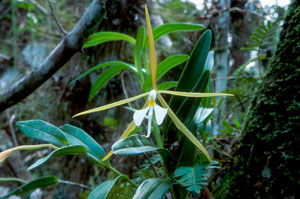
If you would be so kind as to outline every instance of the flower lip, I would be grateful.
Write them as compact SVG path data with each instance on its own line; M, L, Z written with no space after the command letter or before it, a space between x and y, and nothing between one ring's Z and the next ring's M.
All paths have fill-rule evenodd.
M150 99L148 102L148 106L150 107L154 107L155 106L155 102L154 99Z

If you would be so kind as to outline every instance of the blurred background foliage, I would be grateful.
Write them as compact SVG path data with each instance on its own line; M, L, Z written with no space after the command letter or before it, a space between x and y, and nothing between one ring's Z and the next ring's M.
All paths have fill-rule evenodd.
M215 91L232 93L235 97L220 100L216 101L210 132L209 148L214 152L213 157L221 163L221 168L211 175L209 187L213 188L232 159L241 131L249 104L254 95L254 91L263 81L262 73L273 54L278 40L278 34L286 8L275 1L266 5L265 1L253 0L233 0L229 1L205 0L199 1L177 0L112 0L106 2L106 10L107 14L98 31L112 31L124 33L136 37L138 27L144 25L144 3L150 6L153 27L170 22L186 22L203 24L213 32L213 39L212 48L215 52L215 62L212 85ZM131 119L132 113L120 107L101 113L87 115L79 118L71 119L75 113L124 98L124 94L131 96L141 93L138 84L138 79L128 71L123 72L107 84L92 101L88 103L88 96L91 85L102 71L97 71L73 84L69 85L71 81L88 69L100 63L115 60L121 60L125 62L132 62L133 48L129 43L119 41L96 46L91 48L83 49L82 53L78 53L60 70L36 91L20 103L6 110L0 114L0 151L16 145L38 143L21 135L14 125L16 121L35 119L42 119L58 126L68 123L82 128L99 142L108 151L111 145L119 136L123 128ZM82 0L1 0L0 8L0 93L24 76L37 69L42 62L64 36L66 32L71 31L86 9L91 1ZM109 173L92 166L81 156L60 157L60 161L52 160L48 165L29 173L26 168L42 155L48 153L48 149L33 153L18 153L12 157L4 164L0 166L0 177L9 177L13 176L25 179L31 179L35 176L41 176L54 174L63 179L92 186L108 178ZM159 62L172 54L189 54L202 32L195 32L173 33L160 39L156 46ZM147 164L150 160L140 157L112 158L112 164L129 176L147 175ZM55 188L47 188L43 198L77 198L83 191L82 187L60 185ZM253 33L259 29L265 30L262 25L268 28L270 23L273 29L268 29L265 37L261 38L263 44L250 49L241 50L242 47L247 47L246 42L253 42ZM164 79L169 80L178 79L184 64L168 72ZM17 183L2 183L0 187L0 192L16 187ZM55 18L59 21L65 32L58 27ZM151 162L157 163L157 157L153 156ZM137 173L137 168L142 169L143 175ZM202 194L203 199L208 197Z

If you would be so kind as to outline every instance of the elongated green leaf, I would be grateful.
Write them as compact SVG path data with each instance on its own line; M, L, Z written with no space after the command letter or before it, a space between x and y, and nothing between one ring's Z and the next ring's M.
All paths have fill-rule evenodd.
M84 146L91 155L100 160L105 157L106 154L103 148L90 136L84 131L81 129L77 127L67 124L59 128L65 133L65 134L67 138L71 145L80 145Z
M205 27L203 25L199 24L181 23L168 23L159 26L153 29L154 42L155 41L156 41L163 36L169 33L175 32L186 31L190 31L203 30ZM149 47L148 42L148 37L146 37L145 45L145 49Z
M172 185L173 184L169 182L159 178L152 178L144 181L138 188L133 198L134 199L162 199L166 191L169 190Z
M263 24L261 25L260 26L261 30L264 30L266 33L268 30L264 24Z
M108 62L100 64L97 65L88 70L76 78L72 81L71 80L70 84L76 83L74 82L84 77L92 72L100 69L105 67L112 66L112 67L116 66L121 67L125 67L125 68L134 72L137 72L136 68L135 68L131 65L127 63L119 61L112 61Z
M200 193L202 186L207 185L208 175L209 169L215 167L209 167L209 165L205 164L199 164L194 167L178 167L174 173L174 177L177 178L177 182L183 186L186 187L188 191L195 191L196 193Z
M36 6L30 2L23 2L15 1L14 3L13 1L13 6L18 8L22 8L27 9L30 11L34 11L36 8Z
M252 34L252 35L258 37L259 39L263 39L264 37L264 35L259 34L261 33L255 32L253 33ZM246 43L247 43L247 42L246 41Z
M158 85L158 90L167 90L171 88L176 87L178 83L177 81L167 81L165 82L164 82Z
M84 43L83 48L86 48L101 44L102 43L113 41L121 41L119 40L127 41L133 44L134 46L135 42L135 39L132 37L128 35L122 33L112 32L99 32L94 34L93 34L89 36L86 42Z
M6 198L12 195L18 195L27 193L32 191L38 188L43 188L48 186L52 186L58 183L59 181L60 180L56 177L52 176L45 176L47 177L42 177L34 180L23 185L14 190L6 195L5 195L1 197Z
M166 162L170 171L174 170L176 169L174 165L193 165L195 160L197 150L196 150L195 146L203 152L208 159L211 159L205 148L196 137L196 132L197 126L192 121L200 103L203 98L185 98L177 96L172 96L169 103L170 107L170 117L164 123L164 133L166 138L165 143L173 143L175 140L173 135L177 133L176 128L170 128L172 124L171 117L172 115L175 126L186 136L183 136L179 133L177 137L182 148L181 152L174 154L177 158L176 162ZM194 92L205 92L210 78L209 66L213 58L213 53L210 53L210 57L208 57L211 41L211 31L208 30L203 33L191 53L190 58L186 65L175 90L177 91ZM182 190L178 197L185 197L188 193L184 190ZM159 95L158 99L162 102Z
M27 169L30 170L31 170L41 165L50 159L50 158L65 155L72 155L83 154L87 152L87 150L84 146L78 145L74 145L72 146L67 146L59 148L52 152L48 155L44 157L39 159Z
M116 142L112 145L112 150L114 154L123 155L132 155L144 153L157 150L159 149L153 145L145 136L141 135L132 135Z
M62 146L69 143L64 134L61 130L49 123L41 120L30 120L28 121L20 121L16 123L16 125L23 134L28 137L40 140L51 143L58 146Z
M174 67L186 61L189 57L188 55L182 54L177 54L179 55L174 55L169 57L165 59L161 62L158 64L157 69L157 80L158 80L166 73ZM149 91L152 85L151 82L151 78L152 77L148 76L145 81L143 86L143 90L145 91Z
M244 47L240 48L241 50L248 51L259 51L259 49L257 48L251 48Z
M108 180L102 183L98 186L89 194L88 199L106 199L110 192L113 188L116 182L119 180L126 178L126 176L122 175L121 175L116 178L112 180Z
M145 28L146 27L142 26L139 31L137 35L136 42L134 50L134 58L135 66L137 70L137 72L139 79L142 83L143 80L142 67L141 59L143 52L145 37Z
M255 44L250 42L246 42L245 45L251 47L255 47L253 48L258 47L259 47L259 44Z
M266 32L265 31L260 29L261 28L257 28L255 31L262 36L264 36Z
M253 36L248 37L251 39L259 45L261 44L261 39L258 39L260 38ZM255 45L255 47L256 47L256 46Z
M210 70L208 71L212 72L212 69L214 65L214 51L210 51L207 56L207 59L206 60L204 69L206 70Z
M107 69L99 75L95 82L93 84L89 94L89 101L91 101L103 86L112 78L117 75L122 71L128 67L124 66L116 66Z
M194 119L196 124L202 123L203 122L212 114L214 110L213 108L209 108L199 107L195 115Z
M233 127L232 127L228 121L223 118L222 119L222 124L225 130L226 134L230 134L229 135L233 133L234 131Z
M184 70L181 76L177 88L176 86L176 91L183 91L190 92L195 86L199 80L199 79L204 71L204 68L211 43L212 34L210 30L206 30L202 35L191 53L189 61L188 61Z

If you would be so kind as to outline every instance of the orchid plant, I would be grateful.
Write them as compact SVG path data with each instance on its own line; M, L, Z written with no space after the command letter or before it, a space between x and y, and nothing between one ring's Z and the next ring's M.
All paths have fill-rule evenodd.
M39 120L34 120L17 122L17 126L22 133L29 137L47 142L51 144L21 146L6 150L0 153L0 164L15 151L38 149L46 147L56 149L48 155L39 159L27 169L31 170L43 164L51 158L62 155L68 155L85 154L92 162L100 167L108 169L118 177L114 179L105 181L92 190L88 195L88 199L101 198L115 198L116 194L121 198L128 198L128 196L122 196L121 192L130 192L133 199L160 198L169 190L174 198L187 198L189 192L200 193L201 188L206 182L209 169L214 168L214 163L204 145L198 140L195 128L190 126L190 121L182 121L182 116L177 116L182 106L194 110L190 113L195 116L194 109L198 109L199 101L188 104L191 97L195 99L230 95L225 93L191 92L189 91L210 91L207 85L210 78L210 69L203 71L203 67L205 60L212 66L213 52L207 56L210 43L210 32L203 34L193 51L190 59L194 68L197 72L193 73L186 68L175 91L160 89L157 85L157 79L167 70L157 72L157 62L154 42L166 32L172 32L174 26L169 26L165 29L155 29L157 37L153 36L147 5L145 8L148 36L146 40L144 36L144 28L139 29L138 37L143 38L136 41L123 35L123 39L135 43L135 60L136 67L120 62L112 62L103 64L86 72L80 78L95 70L111 64L120 66L121 70L125 68L135 71L144 91L151 90L135 96L76 114L72 117L106 110L118 106L146 97L146 101L142 109L134 111L133 120L128 126L117 141L112 145L112 149L107 155L101 146L83 130L68 124L58 128L46 122ZM155 177L146 179L138 185L136 180L131 179L111 166L108 159L114 154L121 155L130 155L151 152L156 150L161 156L164 168L164 174L159 174L155 170ZM169 132L170 120L184 136L183 141L178 140L180 146L183 142L182 150L184 154L178 159L184 159L186 153L189 160L184 163L176 162L170 150L163 146L171 143L164 143L166 134L161 135L155 131L156 147L149 139L153 126L165 124L163 130ZM27 183L7 195L17 194L37 188L67 182L54 177L43 177ZM141 125L145 118L149 119L146 136L133 134L136 127ZM149 68L145 62L143 70L139 59L142 53L136 49L145 50L149 46ZM194 159L198 149L203 153L208 164L198 164ZM196 80L191 81L188 91L184 92L184 82L187 77L204 79L206 83ZM180 98L183 103L173 110L174 105L175 97ZM163 94L172 95L169 105L163 97ZM99 40L90 41L86 42L85 47L95 45ZM117 73L107 69L104 73L111 77ZM99 90L105 81L99 79L96 86ZM90 96L94 97L96 90L92 88ZM183 24L184 28L199 27L198 25L187 26ZM162 61L169 69L174 66ZM175 169L170 168L167 164L172 164ZM193 61L200 58L202 62ZM171 142L172 148L177 145ZM144 79L145 74L149 76ZM148 44L143 43L148 40ZM169 162L170 158L174 161ZM188 63L186 67L192 64ZM156 98L160 104L157 103Z
M153 35L148 10L146 5L145 7L146 19L147 24L149 47L150 67L150 73L152 82L152 86L153 90L151 92L147 92L134 97L123 100L96 108L76 114L74 117L82 115L101 111L121 105L125 104L127 103L149 95L148 100L145 105L144 109L135 111L133 118L134 125L130 124L131 128L125 130L120 139L124 139L134 130L135 126L140 126L142 121L145 117L149 110L148 119L148 126L147 137L149 137L151 132L151 126L152 122L153 110L154 110L157 124L160 125L163 121L167 113L173 121L177 128L196 146L204 153L208 160L211 160L210 156L205 148L199 141L180 120L168 105L164 98L159 94L168 94L180 96L185 97L204 97L227 96L231 96L230 94L218 93L193 93L173 91L163 90L158 90L157 85L156 79L157 75L157 65L156 54ZM164 108L161 107L155 103L156 96ZM104 160L108 159L112 155L112 151L103 159Z

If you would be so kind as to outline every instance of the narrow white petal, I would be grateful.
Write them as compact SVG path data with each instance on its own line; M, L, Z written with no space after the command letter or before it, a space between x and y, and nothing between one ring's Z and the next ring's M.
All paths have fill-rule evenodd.
M155 104L154 109L156 121L158 125L162 124L163 121L166 115L168 110L165 108L160 107L159 105Z
M140 126L147 113L149 109L149 107L147 107L141 110L136 110L133 116L133 119L136 125L136 126Z
M153 107L150 107L149 113L148 116L148 125L147 136L145 137L149 137L151 133L152 120L153 112Z

